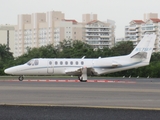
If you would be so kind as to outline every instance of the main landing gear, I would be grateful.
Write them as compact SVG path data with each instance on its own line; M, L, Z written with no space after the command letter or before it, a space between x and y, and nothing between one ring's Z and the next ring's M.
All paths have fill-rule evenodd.
M24 77L23 76L19 76L19 79L18 77L19 81L23 81Z
M78 78L80 81L81 82L87 82L87 68L86 67L82 68L81 72L82 70L82 75L80 76L78 76Z

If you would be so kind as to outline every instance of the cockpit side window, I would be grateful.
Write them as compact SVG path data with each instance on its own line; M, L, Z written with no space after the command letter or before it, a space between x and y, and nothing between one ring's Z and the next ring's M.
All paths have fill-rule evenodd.
M39 63L38 59L37 61L36 59L34 62L35 65L38 65Z
M39 60L29 60L31 61L27 62L27 65L31 66L38 65L39 64Z
M31 60L27 62L27 65L31 66L33 62L33 60Z

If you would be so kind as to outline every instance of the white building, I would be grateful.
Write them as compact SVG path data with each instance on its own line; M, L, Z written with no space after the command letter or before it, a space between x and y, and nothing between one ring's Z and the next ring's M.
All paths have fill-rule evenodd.
M15 35L14 28L15 30L14 25L11 25L7 24L5 25L0 25L0 44L4 44L8 46L10 48L10 52L14 53L14 37Z
M128 41L124 39L126 38L116 38L115 43L123 41Z
M15 27L15 39L14 56L17 57L25 53L26 53L28 48L39 47L44 46L49 44L58 45L59 43L65 39L68 40L70 39L75 40L81 40L95 47L103 48L104 46L111 47L114 45L114 41L115 37L114 33L115 29L115 26L113 21L102 22L97 20L97 15L95 14L83 14L82 19L82 23L75 21L77 20L71 19L65 19L64 15L65 14L59 11L50 11L52 12L42 13L36 13L30 14L18 15L18 22L16 26Z
M133 20L129 23L131 24L127 26L125 26L125 40L132 41L134 46L136 46L141 39L142 37L142 28L141 27L143 23L144 25L144 21L140 20Z
M84 36L87 44L88 43L90 45L94 46L96 48L111 47L113 47L115 42L114 26L112 24L103 22L96 20L92 20L94 21L88 22L85 26L85 34Z
M159 52L160 50L160 19L157 18L158 15L156 13L152 14L154 13L148 13L150 14L145 14L144 21L142 20L132 20L128 26L125 26L125 39L128 40L133 41L135 47L138 43L143 37L145 33L155 33L157 35L155 45L154 51L157 52ZM154 17L156 18L153 18Z
M59 44L60 41L61 43L64 39L67 40L82 40L83 42L83 24L79 23L75 20L69 20L65 19L61 21L55 21L54 24L54 44L55 46Z
M156 13L145 13L144 16L144 20L145 22L150 19L153 18L158 18L158 14Z
M155 50L156 52L160 52L160 19L156 18L154 19L152 18L148 20L145 22L146 23L142 25L142 32L143 36L146 32L149 33L155 33L156 35Z
M58 11L50 11L52 12L42 13L35 13L31 15L18 15L18 23L15 28L15 47L14 56L17 57L25 53L26 52L28 47L32 48L35 47L40 47L49 44L54 44L54 21L62 21L60 20L64 19L64 14Z

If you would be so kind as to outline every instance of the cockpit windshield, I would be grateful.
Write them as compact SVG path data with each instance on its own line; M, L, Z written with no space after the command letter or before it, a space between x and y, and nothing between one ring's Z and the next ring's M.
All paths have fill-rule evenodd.
M32 66L38 65L39 64L39 60L37 59L33 59L29 61L28 60L27 65Z

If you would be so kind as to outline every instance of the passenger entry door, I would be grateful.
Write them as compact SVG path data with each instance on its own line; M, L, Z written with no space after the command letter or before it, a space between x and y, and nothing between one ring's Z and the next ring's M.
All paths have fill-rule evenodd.
M49 74L53 74L54 72L54 62L50 60L47 62L47 73Z

